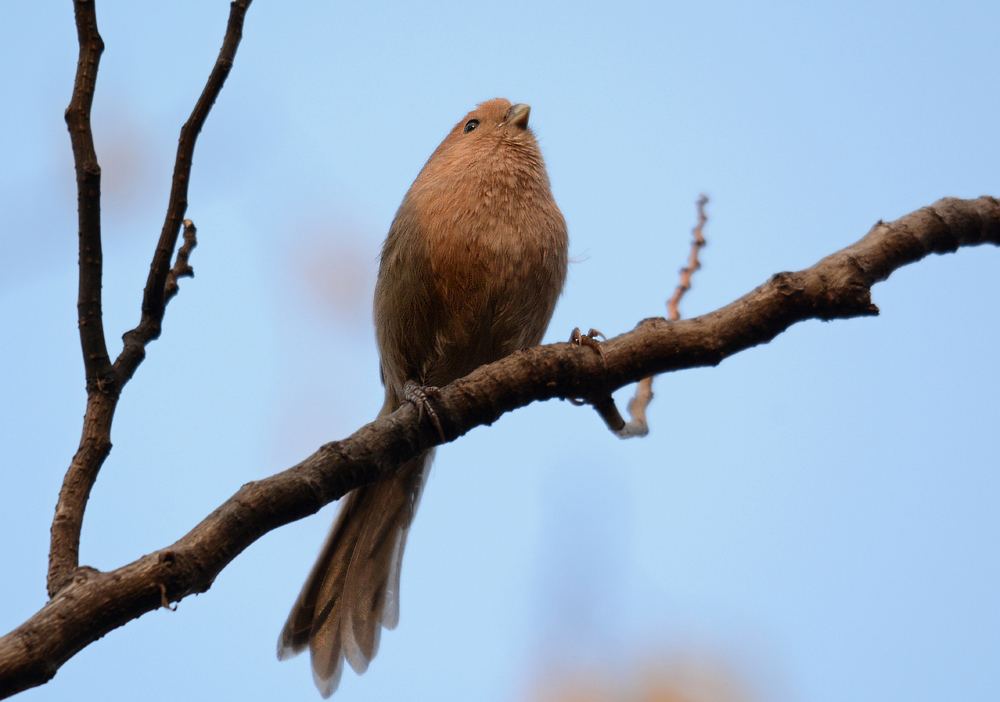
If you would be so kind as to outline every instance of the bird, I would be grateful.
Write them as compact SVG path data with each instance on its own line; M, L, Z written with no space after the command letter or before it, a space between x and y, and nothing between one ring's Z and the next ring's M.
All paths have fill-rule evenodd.
M433 391L489 363L541 342L566 279L568 260L568 235L565 219L555 202L540 148L528 124L531 107L499 98L480 103L454 126L424 165L401 202L382 247L372 310L385 396L380 418L411 401L432 412ZM382 628L391 629L398 624L400 568L407 537L433 458L433 449L406 462L375 483L351 490L344 498L330 532L278 638L278 656L282 661L309 648L314 681L324 698L338 688L345 660L361 675L377 652Z

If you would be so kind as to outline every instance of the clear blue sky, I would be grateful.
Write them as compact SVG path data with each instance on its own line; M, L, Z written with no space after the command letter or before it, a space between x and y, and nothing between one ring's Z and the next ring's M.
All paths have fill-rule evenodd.
M983 2L697 3L347 3L257 0L250 9L236 65L197 146L188 214L200 227L194 267L119 407L112 453L92 494L83 533L82 562L108 570L173 542L246 481L270 475L373 418L382 400L369 313L378 246L410 181L451 126L479 101L498 96L529 104L557 198L569 224L574 264L546 339L563 341L575 325L617 335L663 310L687 251L698 193L711 195L704 265L681 311L689 317L724 305L780 271L802 268L859 238L879 219L893 219L945 196L1000 195L1000 3ZM530 700L547 681L578 671L625 680L685 657L712 661L763 700L802 701L1000 699L1000 451L998 445L1000 250L980 248L911 265L873 290L880 318L802 325L719 366L657 378L650 437L623 443L605 431L595 412L558 402L533 405L440 449L406 552L400 621L364 677L347 672L335 700ZM71 2L0 3L3 110L0 115L0 363L7 370L0 397L0 630L14 628L44 603L48 531L61 479L78 441L85 397L76 326L76 214L70 144L61 115L70 98L77 49ZM273 656L277 634L335 512L335 506L262 538L223 572L210 592L145 616L84 650L25 700L317 700L304 657L280 665ZM95 141L105 175L105 324L113 353L138 318L141 290L165 207L176 139L221 45L229 3L97 1L105 45L93 115Z

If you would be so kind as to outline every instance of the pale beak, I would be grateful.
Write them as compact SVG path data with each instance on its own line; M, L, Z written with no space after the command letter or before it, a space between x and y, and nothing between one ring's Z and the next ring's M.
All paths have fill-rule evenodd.
M511 107L507 117L507 121L523 129L527 128L531 107L526 104L516 104Z

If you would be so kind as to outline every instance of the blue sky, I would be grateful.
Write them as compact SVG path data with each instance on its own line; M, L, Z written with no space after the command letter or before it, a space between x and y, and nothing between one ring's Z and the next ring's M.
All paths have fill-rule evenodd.
M689 3L333 3L257 0L249 12L237 63L197 145L187 214L200 228L193 267L118 409L112 453L93 492L83 532L82 562L108 570L173 542L246 481L273 474L373 418L382 402L369 314L379 245L412 178L451 126L479 101L498 96L529 103L554 190L569 226L574 263L546 340L564 340L575 325L620 334L646 316L661 315L687 251L698 193L710 194L703 267L681 309L685 317L706 313L744 294L775 272L802 268L859 238L879 219L891 220L945 196L1000 195L999 5L995 2ZM399 629L383 634L380 654L362 678L347 672L335 699L530 700L582 672L623 685L682 660L706 661L760 699L793 701L1000 698L1000 451L997 446L999 251L982 248L920 262L874 288L880 318L803 325L715 367L658 377L649 438L622 443L589 410L558 402L533 405L440 449L406 552ZM43 604L49 525L64 470L77 444L85 397L75 314L76 217L72 158L62 115L70 97L77 52L71 5L67 1L1 4L4 109L0 113L0 361L8 372L0 398L0 573L0 630L14 628ZM304 657L279 665L273 656L277 635L336 510L335 506L266 536L225 569L209 592L139 619L86 649L25 699L317 699ZM229 3L186 0L164 3L99 0L97 19L106 44L93 111L94 139L104 172L105 324L113 354L138 318L141 291L165 207L176 139L220 47Z

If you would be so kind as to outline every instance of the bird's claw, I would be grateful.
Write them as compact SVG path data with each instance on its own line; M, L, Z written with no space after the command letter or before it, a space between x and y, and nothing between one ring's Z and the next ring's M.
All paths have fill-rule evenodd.
M606 336L597 330L591 328L585 336L578 327L573 329L569 342L578 346L585 346L595 350L599 355L603 364L606 365L606 360L605 353L597 337L606 340ZM575 398L567 398L574 406L580 406L588 404L586 401Z
M586 346L597 351L603 361L606 361L605 354L600 342L597 338L598 337L606 341L606 337L603 333L591 328L586 335L582 334L580 328L577 327L571 332L570 343L580 346Z
M418 411L418 419L422 420L424 412L430 417L437 430L442 441L446 441L442 426L436 412L430 402L429 398L440 398L441 394L439 388L432 386L423 386L412 380L408 380L404 385L404 399L414 404Z

